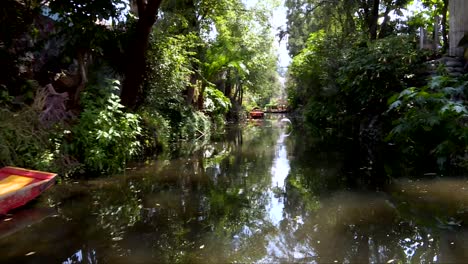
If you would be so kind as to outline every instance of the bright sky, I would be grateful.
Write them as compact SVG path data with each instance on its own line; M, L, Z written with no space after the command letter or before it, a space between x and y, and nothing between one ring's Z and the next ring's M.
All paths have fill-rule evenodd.
M284 6L284 0L280 0L280 6L273 11L273 17L270 22L274 31L272 32L276 35L279 33L278 27L282 27L285 31L286 27L286 9ZM280 67L287 67L290 63L291 59L288 54L286 46L287 38L283 38L282 42L278 44L279 38L276 36L275 46L276 46L278 53L278 58ZM246 4L247 8L249 8L257 5L257 3L263 0L241 0Z

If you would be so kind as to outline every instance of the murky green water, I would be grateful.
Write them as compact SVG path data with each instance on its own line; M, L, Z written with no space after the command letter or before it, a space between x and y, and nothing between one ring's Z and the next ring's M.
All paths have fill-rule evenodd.
M279 122L280 116L274 116L269 120L252 122L242 127L232 127L210 142L190 142L178 145L177 158L161 159L110 178L54 186L36 202L0 220L0 263L171 263L180 262L203 263L268 263L272 262L347 263L397 263L468 262L468 183L466 179L401 180L375 191L371 188L362 188L348 176L346 155L319 147L310 139Z

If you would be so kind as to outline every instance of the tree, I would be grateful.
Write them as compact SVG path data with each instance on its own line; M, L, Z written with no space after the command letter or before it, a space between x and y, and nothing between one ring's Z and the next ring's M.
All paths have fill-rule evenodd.
M347 0L343 1L337 0L287 0L285 4L288 8L287 18L288 18L287 30L288 36L288 48L291 55L296 55L305 47L309 34L320 30L324 30L329 34L333 34L342 38L354 35L363 35L367 39L373 40L385 37L392 33L392 30L395 25L391 25L390 14L395 13L400 14L402 9L406 7L410 0ZM379 18L383 21L379 25Z
M213 23L217 33L215 39L208 41L208 46L202 70L203 75L206 80L217 85L218 89L222 91L226 97L230 99L233 105L239 106L243 104L245 92L249 92L257 97L267 101L272 94L274 89L279 87L275 85L278 75L276 71L276 57L272 49L273 37L270 30L268 18L269 11L267 8L260 5L255 8L248 9L239 1L229 1L223 13L216 14L212 17ZM199 100L199 106L202 106L202 100Z
M97 61L103 58L106 50L111 49L108 45L108 41L111 39L115 29L106 25L105 21L110 21L115 24L124 8L124 4L123 0L108 0L98 1L76 0L71 1L51 0L46 5L42 6L44 12L48 13L49 19L52 18L50 23L56 28L56 32L47 32L48 36L48 40L59 43L49 48L54 50L57 55L54 62L50 57L46 63L55 63L60 65L53 70L54 74L61 73L62 69L68 67L71 61L76 59L78 65L76 72L69 73L69 77L79 80L72 83L75 85L70 85L66 88L70 94L75 95L71 97L72 105L77 106L79 103L80 96L88 82L89 66L99 64ZM50 69L42 70L48 72Z
M369 39L374 40L378 38L382 38L388 36L390 32L390 14L392 13L401 14L401 9L403 9L412 1L408 0L357 0L359 17L364 26L363 28L368 34ZM383 19L379 25L379 19Z
M448 44L449 46L448 37L448 10L449 0L421 0L421 2L426 9L427 10L421 11L424 13L429 13L429 18L428 25L423 25L430 28L431 28L437 20L436 21L436 17L441 17L442 35L443 42L442 47L442 52L448 51ZM435 27L434 30L438 30Z
M125 77L122 87L121 98L123 104L131 109L136 108L138 97L141 93L141 88L144 78L146 67L146 53L148 48L149 40L152 28L157 18L157 14L162 1L163 0L136 0L138 15L138 21L137 21L134 35L130 45L126 50L125 61L126 64Z
M288 9L287 14L288 19L286 32L288 35L288 48L290 55L294 56L298 54L306 45L307 40L310 34L324 29L329 34L337 35L344 31L346 35L355 33L356 29L355 18L354 13L357 12L356 0L337 1L339 0L286 0L285 4Z

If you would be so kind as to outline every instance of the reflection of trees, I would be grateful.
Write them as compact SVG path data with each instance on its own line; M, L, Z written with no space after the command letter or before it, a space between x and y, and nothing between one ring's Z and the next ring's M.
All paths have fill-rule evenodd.
M439 233L436 227L424 220L432 217L424 215L440 211L440 205L431 202L423 203L424 210L414 215L418 202L407 198L410 191L407 187L405 197L401 199L384 195L367 195L355 193L334 193L338 190L345 189L350 183L345 171L346 163L341 154L332 152L319 144L314 144L314 139L300 134L294 145L290 147L295 155L291 160L291 171L287 181L285 199L285 218L281 226L284 252L299 252L303 254L287 255L286 259L290 261L304 261L365 263L369 262L382 263L392 260L406 262L428 263L433 262L434 257L442 258L443 252L441 245L447 245L445 232ZM420 201L422 192L415 195ZM405 207L410 210L407 215Z
M466 230L462 227L450 225L450 219L443 216L449 213L458 214L466 205L448 210L437 210L448 205L432 202L429 194L421 205L420 193L418 186L406 184L405 195L398 193L392 195L346 191L347 181L340 176L342 160L339 154L311 148L306 138L295 133L285 139L290 161L291 170L284 189L277 192L284 200L283 218L278 226L271 224L267 210L271 199L271 170L275 156L275 147L281 130L265 122L263 127L248 125L244 128L233 127L212 143L188 146L179 152L181 157L168 161L160 160L128 175L94 181L78 187L87 189L81 195L61 200L60 217L48 219L45 224L30 229L33 236L20 233L15 245L21 244L25 249L37 251L37 256L59 261L67 260L79 262L77 252L90 258L93 262L120 263L132 263L136 262L157 263L193 262L202 263L304 261L313 262L384 263L388 261L426 263L436 259L447 262L466 259ZM0 241L0 247L10 252L13 238ZM21 252L17 262L23 262L25 252ZM437 212L438 222L429 213ZM55 226L52 233L49 226Z
M265 208L269 201L267 191L271 184L270 172L274 155L274 146L279 134L272 128L262 128L248 125L244 130L234 128L227 131L225 137L208 145L191 148L191 156L185 153L183 158L174 159L162 168L149 166L134 174L139 176L126 176L123 180L102 185L86 204L92 205L87 208L87 222L93 222L96 228L85 235L88 239L96 239L107 246L97 250L96 257L107 262L118 263L128 263L138 261L145 261L169 263L178 262L229 262L234 260L255 261L266 255L265 236L276 231L266 220L267 213ZM67 217L71 219L83 218L84 210L73 210L67 211ZM99 238L94 237L99 233Z
M343 154L335 150L337 146L329 146L317 139L312 137L306 133L296 132L294 140L289 143L289 148L294 155L290 157L291 171L288 179L300 182L303 187L317 195L334 190L340 190L347 187L347 180L344 176L343 171Z
M294 249L302 249L304 260L332 263L336 261L340 263L385 263L390 260L403 261L432 262L437 243L429 238L425 232L417 227L403 221L394 207L389 204L385 196L350 193L337 193L322 201L319 209L314 211L304 211L303 208L307 206L302 204L298 207L288 208L288 212L291 216L296 215L301 217L303 224L282 225L282 234L291 234L289 238L289 252L294 252ZM415 250L411 254L409 250Z
M269 174L274 156L274 145L279 135L271 128L249 126L243 129L235 128L228 131L226 140L227 144L225 148L229 149L230 155L221 161L218 165L220 169L216 181L211 181L210 202L210 220L214 226L214 230L217 237L225 237L225 241L229 243L230 248L220 251L228 253L227 260L249 261L249 262L257 260L265 254L265 233L273 231L269 223L264 221L267 213L265 209L270 199L266 193L271 184L271 178Z
M464 194L450 195L445 190L441 190L444 185L439 184L437 188L429 188L430 184L408 183L403 187L403 192L390 195L375 193L363 194L363 192L335 192L331 195L323 195L324 190L317 190L317 187L307 187L310 181L302 180L304 176L290 175L286 189L285 218L281 226L283 240L284 252L303 252L302 256L298 259L291 254L286 256L288 261L303 261L363 263L385 263L389 261L407 263L431 263L435 261L448 262L458 262L468 259L466 237L461 239L467 232L465 228L457 226L454 219L446 216L455 215L462 218L464 212L457 203L445 203L447 196L450 201L466 201ZM317 177L314 181L327 180L327 177ZM326 183L316 182L317 186L327 187ZM454 188L449 188L453 193Z

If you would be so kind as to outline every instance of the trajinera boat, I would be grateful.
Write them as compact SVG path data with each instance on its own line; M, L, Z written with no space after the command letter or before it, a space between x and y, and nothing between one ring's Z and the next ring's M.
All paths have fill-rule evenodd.
M249 116L253 119L259 118L263 118L264 117L264 113L260 108L256 107L252 109L249 114L251 115Z
M55 178L57 174L53 173L25 169L13 167L4 167L0 169L0 215L4 214L13 209L24 205L38 196L47 189L51 187L55 182Z

